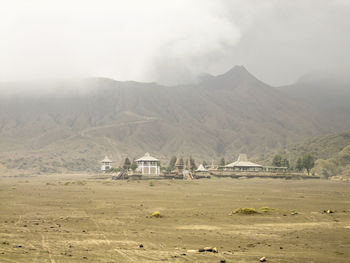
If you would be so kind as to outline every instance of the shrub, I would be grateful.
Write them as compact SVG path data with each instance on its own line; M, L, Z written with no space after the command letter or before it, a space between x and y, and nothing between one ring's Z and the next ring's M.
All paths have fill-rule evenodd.
M232 212L235 214L254 214L259 213L253 208L239 208L235 210Z
M261 207L260 210L261 212L266 213L275 211L275 209L268 207Z
M152 181L150 181L149 184L149 186L153 187L154 186L154 182Z
M156 211L152 213L152 217L159 218L161 217L160 211Z

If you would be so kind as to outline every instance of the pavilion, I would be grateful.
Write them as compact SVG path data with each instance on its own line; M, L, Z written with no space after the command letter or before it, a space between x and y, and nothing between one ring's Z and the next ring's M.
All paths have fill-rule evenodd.
M239 171L261 171L263 170L263 166L249 161L246 154L240 154L237 161L234 162L224 166L225 171L226 170Z
M139 171L144 175L159 175L160 173L160 161L157 159L153 157L147 152L144 156L140 158L135 161L137 163L138 167L138 171Z
M101 161L100 162L102 163L101 167L101 171L105 172L113 167L111 165L112 161L107 157L109 156L105 156L105 158Z

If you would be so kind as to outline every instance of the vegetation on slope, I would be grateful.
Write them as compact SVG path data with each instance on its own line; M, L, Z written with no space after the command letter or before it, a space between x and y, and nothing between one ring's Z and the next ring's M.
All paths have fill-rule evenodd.
M314 168L310 171L326 178L337 175L350 175L350 131L345 131L343 132L322 136L313 137L301 143L287 146L279 152L279 155L287 159L291 162L291 167L297 169L298 167L298 160L305 155L309 154L316 159ZM273 154L272 153L266 156L267 158L265 162L268 162L268 159L272 159Z

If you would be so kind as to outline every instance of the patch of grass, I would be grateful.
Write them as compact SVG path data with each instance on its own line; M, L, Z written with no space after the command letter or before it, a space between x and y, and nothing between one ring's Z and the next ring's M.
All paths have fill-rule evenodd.
M149 186L153 187L154 186L154 182L152 181L153 180L149 181Z
M261 207L260 210L261 212L266 213L272 212L276 211L276 209L268 207Z
M68 181L69 182L65 182L64 185L67 186L71 183Z
M232 212L235 214L254 214L258 213L255 208L239 208L235 210Z
M160 211L156 211L152 213L152 217L158 218L162 217L160 213Z

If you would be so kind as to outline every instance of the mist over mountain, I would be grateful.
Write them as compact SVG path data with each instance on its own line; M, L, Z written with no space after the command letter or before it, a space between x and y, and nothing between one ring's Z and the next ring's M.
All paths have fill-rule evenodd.
M50 172L81 171L96 171L99 166L98 161L107 153L118 164L127 155L132 158L141 156L147 151L160 158L165 166L172 155L191 155L198 161L217 159L221 157L231 160L240 153L245 152L253 159L263 159L264 154L309 137L350 128L350 118L346 115L313 105L301 99L284 94L281 88L274 88L258 80L242 66L236 66L227 72L218 76L206 75L201 77L196 85L164 86L155 83L123 82L105 78L93 78L71 81L36 83L46 88L44 92L13 93L0 98L0 169L6 172L15 171ZM11 89L24 84L2 84L2 89Z
M313 105L331 110L340 111L347 111L350 115L350 78L346 73L325 71L318 71L316 72L310 73L303 76L295 83L286 86L282 86L278 88L280 91L294 98L300 99L313 104Z

